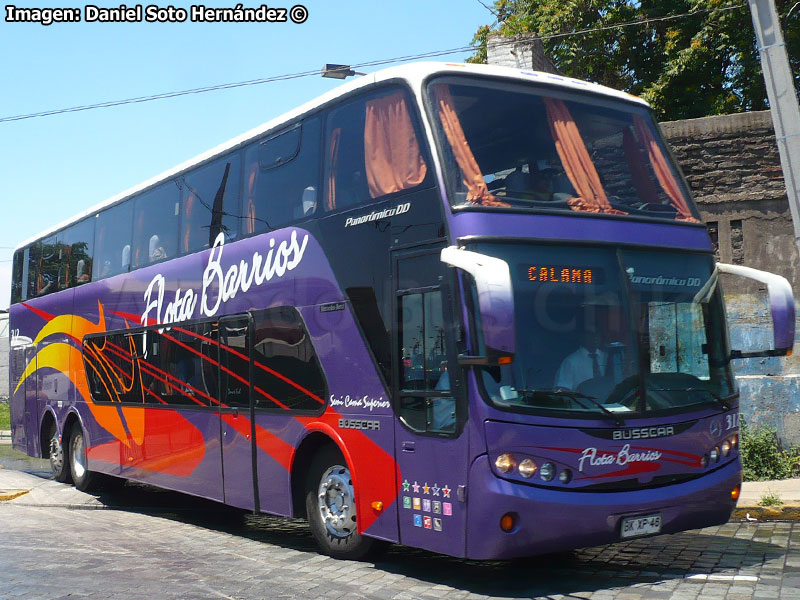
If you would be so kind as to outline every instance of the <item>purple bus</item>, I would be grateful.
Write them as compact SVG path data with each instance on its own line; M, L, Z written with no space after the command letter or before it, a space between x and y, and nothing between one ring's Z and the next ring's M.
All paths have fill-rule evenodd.
M78 215L17 247L13 261L10 380L13 447L50 460L55 479L88 491L108 477L144 482L260 513L305 516L322 553L358 559L387 541L477 560L526 556L723 523L737 502L742 473L738 450L738 397L731 367L732 358L787 355L794 340L794 301L787 280L760 271L715 263L712 245L677 167L645 102L621 92L552 75L494 67L427 63L393 68L363 77ZM768 287L775 335L768 348L730 349L719 281L721 272L756 279Z

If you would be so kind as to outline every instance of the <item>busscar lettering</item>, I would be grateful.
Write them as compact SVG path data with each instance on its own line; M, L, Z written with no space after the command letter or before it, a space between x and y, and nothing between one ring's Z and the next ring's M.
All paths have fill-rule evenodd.
M674 435L674 426L660 426L658 427L650 427L630 429L620 430L615 430L613 433L613 440L626 440L649 439Z
M338 422L339 429L376 430L374 431L380 430L380 422L375 420L357 419L349 419L341 418Z
M44 26L48 26L54 23L69 22L81 22L81 11L77 8L20 8L13 5L6 5L5 8L6 13L5 18L5 22L10 23L16 22L23 23L38 23Z

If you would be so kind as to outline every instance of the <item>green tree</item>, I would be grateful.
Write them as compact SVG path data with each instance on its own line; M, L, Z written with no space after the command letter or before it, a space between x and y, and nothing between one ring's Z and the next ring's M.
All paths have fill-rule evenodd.
M486 63L486 42L490 32L510 36L531 32L542 37L545 50L560 71L566 75L603 84L641 96L651 103L661 121L764 109L768 106L748 3L734 0L497 0L491 8L497 19L494 25L480 27L472 40L477 49L470 62ZM776 0L777 11L784 18L783 31L796 82L800 86L800 5L787 15L798 0ZM685 13L697 13L679 18L670 18Z

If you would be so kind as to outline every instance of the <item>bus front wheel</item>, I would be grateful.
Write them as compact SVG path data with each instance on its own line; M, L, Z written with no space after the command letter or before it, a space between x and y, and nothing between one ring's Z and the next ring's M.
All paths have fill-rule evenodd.
M306 489L306 510L311 531L317 545L322 552L335 558L355 560L362 559L373 550L376 540L360 535L357 531L357 518L354 489L350 472L346 462L338 449L328 447L318 453L312 462Z
M82 428L78 422L74 422L70 437L68 458L73 482L76 488L82 491L89 491L94 487L95 479L95 474L88 470L86 452L85 440Z

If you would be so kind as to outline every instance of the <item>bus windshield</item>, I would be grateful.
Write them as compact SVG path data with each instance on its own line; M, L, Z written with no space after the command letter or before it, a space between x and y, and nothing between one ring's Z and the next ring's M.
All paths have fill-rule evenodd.
M450 201L454 207L473 206L531 209L542 211L571 211L695 222L699 220L671 158L646 108L637 104L594 96L590 97L539 86L504 83L487 80L482 83L449 78L434 80L427 88L444 161Z
M649 251L527 245L478 244L474 250L504 259L509 265L513 281L517 351L512 364L500 367L482 368L482 383L488 399L499 408L516 411L558 413L568 416L625 418L694 409L704 404L727 406L734 396L722 302L711 257L705 255Z

